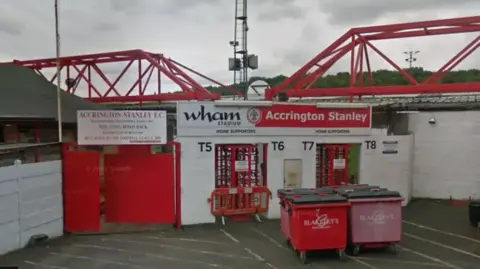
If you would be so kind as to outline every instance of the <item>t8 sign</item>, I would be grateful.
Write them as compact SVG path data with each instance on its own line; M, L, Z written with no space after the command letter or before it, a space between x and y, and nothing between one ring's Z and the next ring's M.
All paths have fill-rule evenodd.
M219 106L212 102L179 102L177 109L177 136L213 136L236 135L246 136L251 135L371 135L371 107L318 107L313 104L274 104L270 106L250 107Z

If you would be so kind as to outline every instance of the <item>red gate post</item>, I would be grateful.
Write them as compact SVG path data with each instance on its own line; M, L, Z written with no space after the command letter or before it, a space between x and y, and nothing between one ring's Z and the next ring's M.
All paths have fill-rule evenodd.
M175 163L174 162L175 168L175 182L174 186L175 200L175 212L176 218L175 227L178 229L182 228L181 207L181 144L178 142L168 142L173 145L174 149Z

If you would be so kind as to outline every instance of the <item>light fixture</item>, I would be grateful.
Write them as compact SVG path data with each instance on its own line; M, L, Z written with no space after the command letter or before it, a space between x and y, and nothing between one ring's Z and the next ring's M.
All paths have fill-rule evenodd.
M436 121L435 116L434 118L433 116L429 118L428 123L432 125L436 124Z

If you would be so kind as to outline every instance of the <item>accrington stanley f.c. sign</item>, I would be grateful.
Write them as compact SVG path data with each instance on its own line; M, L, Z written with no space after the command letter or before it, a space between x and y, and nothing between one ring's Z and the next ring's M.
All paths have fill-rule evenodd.
M177 109L177 136L215 136L238 135L246 136L251 135L371 135L371 107L335 107L330 104L326 107L318 107L314 104L273 104L269 106L225 106L217 105L213 102L179 102Z

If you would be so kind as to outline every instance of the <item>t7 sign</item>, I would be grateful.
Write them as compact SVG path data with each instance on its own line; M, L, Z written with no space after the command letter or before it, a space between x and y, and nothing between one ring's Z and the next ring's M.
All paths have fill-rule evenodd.
M179 102L177 109L177 136L212 136L235 135L371 135L371 107L327 107L318 107L314 104L273 104L269 106L254 106L250 107L240 106L226 106L218 105L213 102Z

